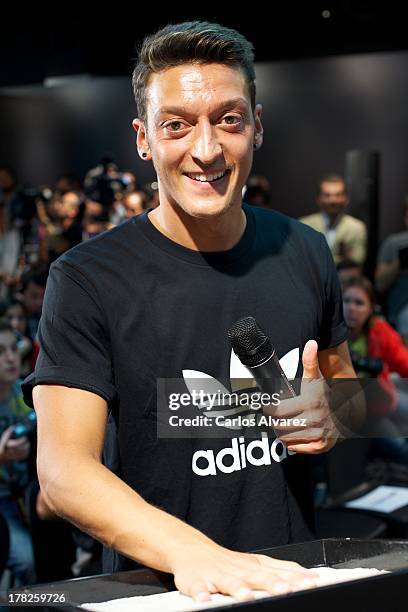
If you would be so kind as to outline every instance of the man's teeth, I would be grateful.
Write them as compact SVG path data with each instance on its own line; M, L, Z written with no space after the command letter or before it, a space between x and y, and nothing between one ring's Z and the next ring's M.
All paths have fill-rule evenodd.
M203 182L209 182L213 181L222 177L226 174L226 170L213 174L191 173L186 173L189 178Z

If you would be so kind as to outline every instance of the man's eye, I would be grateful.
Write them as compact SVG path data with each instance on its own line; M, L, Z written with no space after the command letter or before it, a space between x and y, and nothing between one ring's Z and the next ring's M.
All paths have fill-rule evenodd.
M172 121L168 123L164 125L164 127L169 130L175 132L180 131L185 127L183 123L180 121Z
M232 115L228 115L223 117L224 122L228 124L229 125L233 125L240 122L240 117Z

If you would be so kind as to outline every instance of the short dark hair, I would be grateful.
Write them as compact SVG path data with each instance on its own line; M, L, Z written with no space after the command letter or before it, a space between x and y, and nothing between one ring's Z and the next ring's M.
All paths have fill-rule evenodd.
M170 67L187 63L218 63L240 68L244 74L248 85L252 109L254 109L256 92L255 81L254 54L253 45L241 34L235 30L223 26L219 24L206 21L190 21L177 24L170 24L144 39L138 55L138 59L133 72L132 81L134 93L140 119L146 122L146 89L151 73L157 73Z

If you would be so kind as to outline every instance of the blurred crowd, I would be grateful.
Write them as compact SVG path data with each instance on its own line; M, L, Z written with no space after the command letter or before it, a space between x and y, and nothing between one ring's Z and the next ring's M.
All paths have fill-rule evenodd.
M0 165L0 543L0 573L7 566L10 586L49 581L100 572L100 545L54 516L41 497L35 470L35 413L24 404L21 392L21 380L33 370L38 352L37 333L49 268L52 262L68 249L160 204L157 183L141 185L132 170L120 170L113 160L105 158L82 179L70 173L62 174L52 186L27 187L19 181L12 168ZM355 369L361 378L375 378L380 386L368 407L371 431L376 431L372 449L376 455L408 467L408 391L405 380L408 375L408 198L401 207L401 226L399 232L387 237L379 249L375 271L368 271L365 265L367 250L367 231L364 223L346 212L349 201L345 181L341 176L330 174L319 180L316 196L316 208L299 220L324 234L337 267L343 293L343 309L349 332L349 345ZM250 176L244 194L244 201L255 206L273 208L272 191L266 176Z

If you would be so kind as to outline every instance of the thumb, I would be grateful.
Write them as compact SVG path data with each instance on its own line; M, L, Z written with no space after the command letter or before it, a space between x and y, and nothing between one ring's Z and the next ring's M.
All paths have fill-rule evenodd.
M14 425L11 425L5 430L1 436L0 441L0 452L4 452L3 451L9 440L14 430Z
M302 358L303 368L303 378L314 379L321 378L322 375L319 368L318 355L318 343L314 340L309 340L305 345L303 352Z

